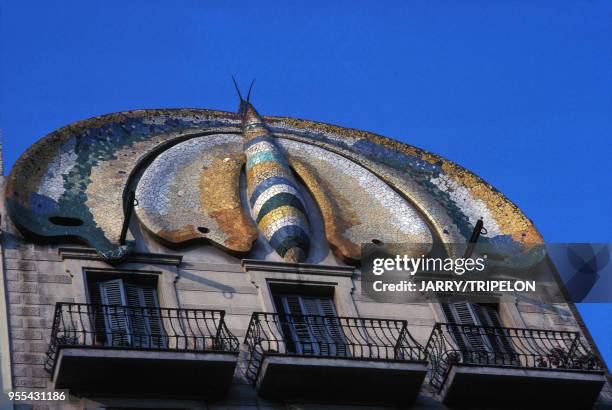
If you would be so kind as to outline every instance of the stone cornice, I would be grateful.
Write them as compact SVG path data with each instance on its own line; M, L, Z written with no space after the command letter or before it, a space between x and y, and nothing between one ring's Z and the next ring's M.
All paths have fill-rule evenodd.
M178 266L182 263L183 255L149 253L133 253L126 257L121 263L138 263L157 264ZM93 260L98 261L103 261L99 254L92 248L68 247L60 247L58 250L61 260L72 259Z
M351 277L355 271L355 267L345 266L323 265L314 264L292 263L246 259L242 259L242 266L245 271L282 272L287 273L304 274L317 275L332 276Z

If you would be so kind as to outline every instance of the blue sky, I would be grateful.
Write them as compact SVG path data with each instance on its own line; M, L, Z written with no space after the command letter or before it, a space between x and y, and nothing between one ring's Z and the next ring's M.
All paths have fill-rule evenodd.
M235 110L238 103L228 75L234 73L244 87L255 76L254 103L262 114L294 116L368 130L435 152L466 166L506 194L533 220L548 242L612 242L612 191L610 181L612 163L612 2L595 0L505 1L391 1L229 2L140 0L91 2L1 0L0 5L0 124L4 137L5 173L27 147L50 131L74 121L106 113L138 108L195 107ZM608 362L612 362L612 305L594 304L579 307Z

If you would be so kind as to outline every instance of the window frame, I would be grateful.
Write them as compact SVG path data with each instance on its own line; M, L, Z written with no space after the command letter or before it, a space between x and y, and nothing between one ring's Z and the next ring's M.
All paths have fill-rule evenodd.
M102 318L97 317L99 313L95 308L91 320L96 329L103 326L104 332L98 343L107 346L115 346L114 336L117 326L123 327L126 333L125 342L119 345L123 347L150 348L164 348L167 344L163 317L157 313L160 308L157 281L152 278L133 278L127 275L115 274L98 274L93 277L88 278L86 288L89 299L88 303L94 305L102 305ZM118 305L109 303L107 286L112 283L116 283L118 287L118 296L122 304ZM139 302L137 307L130 303L129 287L137 291ZM109 315L124 315L124 323L113 323L110 319ZM152 306L147 305L144 294L144 289L148 289L151 294ZM113 335L109 344L108 338L109 334ZM135 332L137 326L142 334ZM97 296L94 298L94 288ZM142 316L138 316L141 311Z
M338 316L355 317L359 316L353 297L355 286L353 279L356 268L348 266L319 265L309 264L292 264L279 262L244 259L242 263L243 268L249 276L252 282L258 290L260 296L262 311L279 313L274 302L273 291L274 287L290 287L299 288L301 292L333 292L333 299Z

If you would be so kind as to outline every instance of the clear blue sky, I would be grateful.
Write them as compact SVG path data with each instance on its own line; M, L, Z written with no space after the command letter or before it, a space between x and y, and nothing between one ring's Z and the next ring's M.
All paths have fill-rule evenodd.
M234 72L244 87L255 76L254 102L261 113L305 118L373 131L430 150L466 166L505 193L533 220L548 242L612 242L612 2L595 0L505 1L375 1L266 2L160 1L1 1L0 12L0 125L4 134L5 173L27 146L56 128L95 115L137 108L196 107L235 110L238 103L228 76ZM581 305L584 316L608 361L612 364L612 305Z

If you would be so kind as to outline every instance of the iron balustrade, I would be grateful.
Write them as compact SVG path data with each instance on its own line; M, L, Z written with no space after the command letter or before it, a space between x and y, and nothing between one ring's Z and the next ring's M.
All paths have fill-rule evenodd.
M456 364L478 366L487 366L529 369L544 369L570 371L597 372L603 371L601 363L581 337L579 332L469 325L446 323L436 323L425 348L430 366L429 383L440 390L452 366Z
M407 321L368 318L310 315L296 315L256 312L252 315L245 339L249 352L249 358L246 370L247 378L254 383L257 379L264 355L275 355L346 358L372 360L397 361L425 361L426 357L423 347L410 334L407 327Z
M56 303L50 343L45 368L53 374L59 350L66 347L75 347L146 350L204 352L223 352L238 353L240 343L227 327L224 318L225 314L224 310L214 310L136 307L130 306L72 303Z

